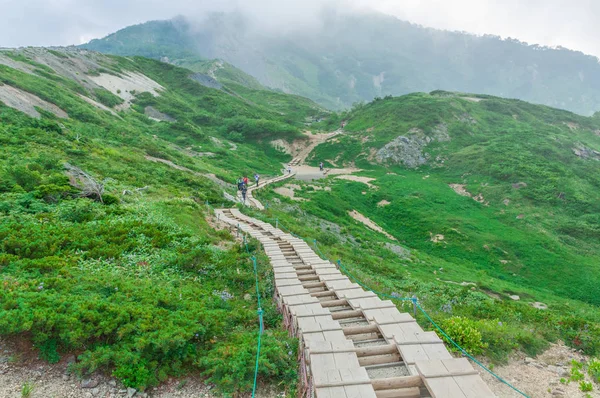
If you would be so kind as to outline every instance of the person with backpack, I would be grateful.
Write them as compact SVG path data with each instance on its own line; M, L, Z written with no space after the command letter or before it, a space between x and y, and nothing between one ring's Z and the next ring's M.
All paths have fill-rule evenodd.
M243 180L241 176L239 179L238 177L237 183L238 191L241 191L243 186Z
M324 166L323 162L320 162L319 168L320 166L320 171L322 172L324 168Z
M248 183L249 181L247 176L246 175L243 179L243 183L246 188L248 185Z
M258 174L256 173L255 173L254 177L256 184L257 189L259 185L259 178L260 178Z
M247 187L244 185L242 188L241 192L242 194L243 202L245 205L247 192Z

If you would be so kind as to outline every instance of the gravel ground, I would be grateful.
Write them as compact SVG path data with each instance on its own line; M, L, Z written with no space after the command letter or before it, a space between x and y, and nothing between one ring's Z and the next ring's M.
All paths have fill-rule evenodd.
M158 387L150 389L145 392L140 392L124 387L113 378L98 374L86 379L81 380L67 371L68 364L75 360L74 356L65 356L58 364L49 364L38 359L37 355L28 343L4 340L0 339L0 398L22 398L22 387L27 384L33 385L33 391L29 397L34 398L122 398L129 397L142 398L146 397L167 398L179 397L184 398L214 398L222 396L213 392L212 386L206 385L200 377L192 376L181 379L169 379ZM274 398L284 396L272 387L261 387L257 394L257 398Z
M590 359L561 344L551 345L547 351L535 358L528 358L523 355L514 355L506 366L496 366L493 371L520 390L524 392L531 398L585 398L587 393L591 398L600 398L600 385L594 383L594 390L588 393L580 392L579 387L579 382L572 382L568 384L562 384L559 379L563 378L568 379L568 373L571 369L570 360L575 359L581 362ZM484 380L499 398L523 398L519 394L500 382L481 368L474 364L475 368L479 371ZM592 381L587 374L586 381Z

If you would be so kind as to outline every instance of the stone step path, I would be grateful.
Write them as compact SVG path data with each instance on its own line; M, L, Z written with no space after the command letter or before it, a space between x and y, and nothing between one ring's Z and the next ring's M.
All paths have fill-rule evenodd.
M392 301L379 299L374 293L364 290L341 273L334 264L320 258L307 243L266 223L242 214L238 209L218 209L214 211L220 220L260 241L273 266L275 278L275 297L286 326L301 341L301 355L302 395L306 397L329 398L426 398L486 398L495 396L467 360L453 358L435 332L425 332L409 314L400 312Z

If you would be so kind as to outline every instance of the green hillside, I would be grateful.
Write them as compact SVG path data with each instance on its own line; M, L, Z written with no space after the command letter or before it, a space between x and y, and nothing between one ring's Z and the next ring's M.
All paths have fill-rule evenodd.
M293 201L272 191L261 193L270 204L271 216L301 235L320 240L333 260L341 258L360 279L390 294L395 291L401 297L417 295L438 320L464 315L476 323L489 347L487 354L490 358L501 358L516 347L531 353L539 352L545 341L554 341L558 338L591 354L600 353L600 260L600 119L583 117L564 111L501 98L443 92L380 99L329 120L329 129L336 128L342 119L348 122L343 135L317 147L308 160L315 167L321 160L329 167L354 165L364 170L358 176L373 178L371 187L363 183L330 178L322 182L304 183L295 194L300 201ZM357 210L399 241L394 242L358 223L348 214ZM535 302L543 302L549 309L534 309ZM294 217L302 215L303 226L295 225ZM394 248L396 255L388 245L399 245L405 249ZM499 321L505 329L495 328ZM519 296L516 302L509 296Z
M354 102L369 101L379 96L398 95L421 91L444 90L480 93L520 99L590 115L600 109L600 65L597 58L563 48L554 49L489 35L477 36L461 32L450 32L426 28L378 13L355 13L339 10L330 10L311 20L306 29L265 35L264 29L251 18L239 13L214 14L199 23L181 16L170 21L154 21L126 28L101 39L91 41L82 47L102 52L120 55L139 55L157 58L166 56L183 64L200 56L206 59L222 59L256 78L263 85L307 97L331 109L349 108Z
M406 177L382 177L396 184L383 184L377 195L393 197L402 192L409 197L400 196L398 205L372 210L393 230L398 230L407 241L419 242L437 227L457 236L429 249L434 253L457 258L461 265L470 260L472 268L483 268L497 277L515 274L514 283L521 286L541 287L565 297L580 299L596 305L600 305L600 276L597 255L600 251L600 155L600 121L563 111L500 98L436 92L380 100L349 112L345 135L340 142L319 146L313 156L313 164L320 159L352 160L360 167L371 168L370 163L377 163ZM482 195L481 202L457 195L448 184L460 184L473 196ZM407 137L404 146L380 149L399 136ZM410 198L412 190L427 196L415 201ZM465 208L451 206L447 199L472 206ZM484 248L486 244L503 248L495 253ZM413 164L417 152L424 164ZM413 220L415 225L408 226L402 220ZM390 212L399 212L391 219ZM564 264L578 264L570 268ZM452 232L453 227L463 232Z
M255 193L267 206L267 211L243 210L306 237L359 281L396 297L417 297L427 312L470 352L500 363L516 350L533 356L560 339L590 355L600 355L600 204L600 119L524 102L488 96L440 91L379 99L339 114L328 113L308 99L261 88L226 63L197 61L195 71L147 58L110 56L84 50L28 48L0 53L0 336L31 341L40 357L53 364L68 352L78 355L72 370L82 375L99 371L110 373L126 385L144 390L174 376L200 373L223 394L248 392L252 386L257 337L256 283L249 256L257 256L265 325L259 367L260 381L294 396L297 377L297 340L288 337L273 301L273 276L266 258L253 241L248 255L230 233L213 224L207 204L235 205L224 198L240 175L256 173L274 177L291 157L272 148L268 142L278 138L301 147L304 129L333 131L346 121L343 133L316 147L307 160L313 167L322 161L329 167L353 166L362 169L354 176L372 178L363 182L329 178L313 182L294 181L296 201L270 187ZM390 237L367 227L351 216L359 213L381 227ZM419 315L418 320L425 328L431 324Z
M224 392L247 391L252 387L257 332L256 293L251 262L228 231L215 231L207 220L210 212L204 202L223 204L223 190L233 193L234 179L243 174L277 175L287 156L264 147L262 139L298 137L306 119L323 112L311 102L290 97L285 100L292 113L243 99L223 91L205 87L190 78L191 71L144 58L121 58L74 50L30 49L0 52L0 336L24 336L32 341L41 358L54 364L64 353L75 352L79 359L72 369L83 374L99 370L111 373L127 386L144 389L171 377L199 371ZM282 383L291 389L296 380L296 344L280 326L281 319L270 299L273 292L271 269L260 252L251 253L259 256L260 292L263 297L266 329L260 366L260 383Z

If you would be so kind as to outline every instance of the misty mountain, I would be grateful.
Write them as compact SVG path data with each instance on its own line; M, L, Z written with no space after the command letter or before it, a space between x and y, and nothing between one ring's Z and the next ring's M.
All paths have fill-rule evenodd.
M298 26L277 32L261 29L260 24L239 13L213 14L199 22L180 17L165 21L155 21L129 27L83 46L88 49L119 55L140 55L157 58L166 57L178 64L200 56L206 59L220 58L253 76L264 85L310 98L329 108L340 109L360 101L368 101L376 97L422 91L443 90L481 93L526 100L589 115L600 109L600 65L597 58L563 48L554 49L525 43L512 39L503 40L496 36L477 36L462 32L451 32L427 28L378 13L349 13L329 12L304 27Z

